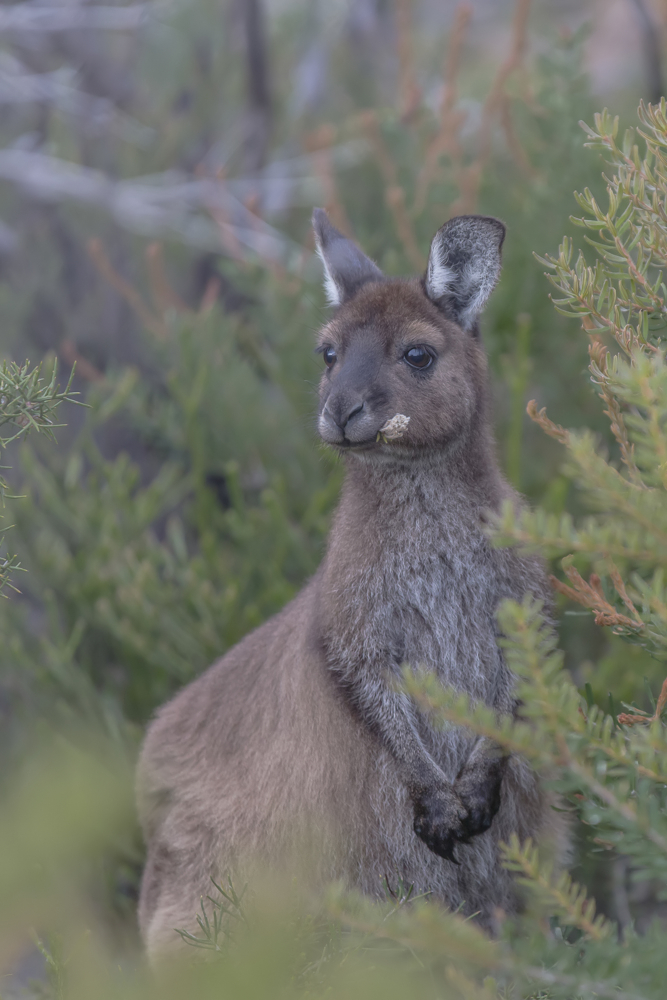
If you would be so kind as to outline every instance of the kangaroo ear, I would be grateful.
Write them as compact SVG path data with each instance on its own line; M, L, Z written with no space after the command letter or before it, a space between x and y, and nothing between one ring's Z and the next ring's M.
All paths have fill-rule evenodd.
M329 304L336 306L350 299L365 282L381 280L384 276L380 270L352 241L348 239L333 226L324 210L317 207L313 213L312 220L317 252L322 262L324 270L324 286Z
M501 248L506 232L504 224L492 217L470 215L452 218L439 229L432 242L424 282L426 294L435 303L449 313L464 330L471 330L498 280L501 266Z

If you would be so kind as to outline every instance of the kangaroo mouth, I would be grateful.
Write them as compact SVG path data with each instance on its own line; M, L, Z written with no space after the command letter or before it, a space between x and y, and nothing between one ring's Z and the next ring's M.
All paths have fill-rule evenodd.
M352 441L345 437L340 441L332 443L332 447L344 452L380 451L386 453L392 450L400 448L403 442L391 441L384 440L378 433L372 438L366 439L362 441Z
M375 448L379 445L375 438L359 442L350 441L348 438L342 438L344 439L333 446L345 451L351 451L370 450Z

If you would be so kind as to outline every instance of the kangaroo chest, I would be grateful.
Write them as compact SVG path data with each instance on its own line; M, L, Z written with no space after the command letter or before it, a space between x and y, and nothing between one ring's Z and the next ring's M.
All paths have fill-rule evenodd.
M490 704L495 704L502 668L502 659L497 644L496 608L502 596L494 551L481 533L470 531L445 532L427 546L408 547L401 553L387 553L381 569L388 604L391 608L390 657L394 665L408 662L414 668L422 667L436 672L442 681Z
M444 684L453 686L488 704L498 704L498 695L507 685L503 681L503 660L498 646L495 614L499 601L508 594L498 569L498 556L480 530L475 526L444 531L416 531L399 546L388 544L376 547L373 559L361 565L357 562L340 574L336 565L328 565L325 579L327 620L325 646L330 663L337 672L349 676L369 671L397 672L403 664L435 672Z

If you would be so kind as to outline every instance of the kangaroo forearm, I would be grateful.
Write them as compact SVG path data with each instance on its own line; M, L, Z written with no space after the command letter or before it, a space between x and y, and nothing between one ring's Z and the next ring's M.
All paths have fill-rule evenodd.
M426 749L415 727L414 710L407 696L398 691L392 690L382 677L365 676L363 682L349 681L349 675L344 680L344 689L355 710L395 759L403 771L408 789L413 797L446 780L442 771Z
M494 816L500 804L500 791L509 756L492 740L480 737L456 779L455 786L457 793L472 816L481 818L481 825L485 826L484 815Z
M461 770L461 774L473 770L481 773L485 770L494 767L498 760L506 758L507 754L499 745L495 740L487 737L480 737L476 742Z

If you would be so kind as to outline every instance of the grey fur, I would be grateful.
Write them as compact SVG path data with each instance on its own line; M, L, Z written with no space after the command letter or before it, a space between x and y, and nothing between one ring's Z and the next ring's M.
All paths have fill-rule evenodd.
M250 871L257 863L288 868L316 885L335 877L379 897L383 875L398 875L493 929L498 909L514 913L520 904L512 877L500 865L498 844L512 835L550 841L558 857L566 841L564 824L535 775L520 758L501 759L496 748L457 727L438 731L393 684L402 663L434 672L445 682L508 714L515 710L512 678L497 643L496 609L503 597L522 598L527 591L549 603L549 588L539 559L492 547L483 530L485 511L519 499L498 470L488 416L486 362L481 342L429 299L420 280L363 280L320 333L320 344L334 349L338 359L321 377L319 426L322 437L345 455L347 474L323 564L293 602L239 644L159 711L146 736L138 774L139 810L149 850L138 913L147 948L154 956L175 946L174 927L192 927L200 897L209 891L209 876ZM378 428L398 412L411 418L406 433L396 442L377 441ZM436 360L423 372L408 367L404 352L426 344ZM462 247L467 229L473 245L489 219L450 222ZM494 286L498 269L493 257L479 287Z
M450 220L442 226L433 239L428 260L425 281L425 290L431 300L450 309L453 319L465 330L472 329L499 277L501 261L500 251L505 237L505 225L495 218L480 216L460 216Z
M334 227L323 209L315 209L312 218L316 249L323 266L325 291L330 305L337 306L348 300L366 283L383 279L382 271L352 241L348 239Z

